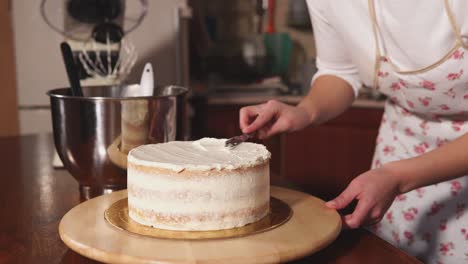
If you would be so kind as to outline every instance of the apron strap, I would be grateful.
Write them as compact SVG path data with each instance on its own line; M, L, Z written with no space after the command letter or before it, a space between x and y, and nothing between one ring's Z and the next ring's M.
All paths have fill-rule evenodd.
M409 74L417 74L428 71L435 68L444 62L451 57L452 53L461 46L468 49L468 44L464 45L463 39L456 23L455 17L449 4L448 0L444 0L445 10L449 19L451 26L453 32L457 39L456 44L448 53L439 60L431 65L425 67L421 69L415 70L404 71L394 64L390 58L388 58L389 64L394 68L397 73L406 75ZM375 55L376 59L374 70L374 79L373 77L374 88L378 88L378 73L380 69L381 65L381 61L382 57L380 49L379 36L379 29L376 14L375 4L375 0L368 0L369 10L372 26L376 51Z
M375 89L378 89L378 73L380 69L381 63L381 55L379 39L378 34L378 27L375 8L375 5L373 0L368 0L369 10L371 20L372 24L372 28L374 37L375 49L375 59L374 70L373 81L373 85Z
M448 0L444 0L445 8L446 12L450 22L453 32L457 39L457 41L459 45L465 47L463 48L468 48L468 44L465 44L463 40L463 38L456 22L455 16L449 4Z

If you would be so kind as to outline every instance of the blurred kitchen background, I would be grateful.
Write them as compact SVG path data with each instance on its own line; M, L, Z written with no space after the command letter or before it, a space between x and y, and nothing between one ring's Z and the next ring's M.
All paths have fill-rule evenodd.
M313 33L305 0L242 0L228 1L206 0L162 0L140 1L112 0L108 3L118 3L117 24L131 31L123 37L134 49L138 59L131 65L129 74L120 79L90 78L81 64L81 85L103 85L124 82L130 83L138 81L144 63L149 62L153 64L158 84L178 84L192 88L193 95L204 96L218 96L236 98L259 96L303 95L308 91L311 78L316 71ZM5 71L12 73L11 66L15 66L15 75L19 130L20 134L51 133L49 100L45 93L52 88L66 87L68 82L59 47L60 42L67 40L73 48L78 63L78 52L83 49L92 51L106 48L101 42L94 47L81 45L80 34L92 34L93 27L79 27L93 18L92 9L72 12L65 7L67 2L86 4L89 0L59 0L37 1L17 0L9 1L6 7L11 17L11 23L4 23L3 27L10 25L12 30L10 39L3 38L5 53L8 48L6 41L12 41L13 64L6 67L7 59L2 67L11 68ZM114 65L117 59L113 54L112 61ZM86 11L90 12L88 19Z
M242 91L271 93L280 92L284 94L301 93L308 89L309 80L316 70L314 64L315 51L312 30L305 0L289 0L270 1L266 0L238 1L193 0L191 5L194 11L194 15L191 25L191 76L195 84L199 84L211 92L223 91L236 93Z
M138 82L145 63L152 62L157 85L177 84L191 88L188 113L189 137L194 139L207 136L223 138L239 134L238 113L242 106L261 103L273 98L291 104L297 104L310 87L310 80L316 71L314 37L305 0L65 0L9 0L0 2L0 136L40 134L52 134L49 100L45 92L54 88L69 86L60 48L61 41L69 43L80 71L81 85L88 86ZM313 173L320 182L322 175L325 182L339 185L317 191L329 195L344 186L348 180L369 167L383 106L383 96L364 90L351 109L335 120L320 127L275 137L264 142L273 154L272 171L274 175L291 175L300 183ZM98 59L103 60L104 70L92 69ZM112 39L102 38L102 32L112 32ZM310 158L318 165L310 167ZM335 177L342 180L329 181ZM82 39L93 39L86 43Z

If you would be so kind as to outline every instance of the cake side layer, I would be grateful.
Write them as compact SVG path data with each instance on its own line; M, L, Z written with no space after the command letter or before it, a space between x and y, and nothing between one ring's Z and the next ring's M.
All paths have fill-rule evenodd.
M247 208L232 212L227 213L223 212L219 213L207 212L200 212L196 214L165 214L149 209L144 209L137 207L129 206L129 214L131 219L141 224L158 228L172 230L199 231L217 230L234 228L244 226L259 220L266 216L269 211L269 201L258 208Z
M140 166L129 165L128 170L129 175L127 185L129 203L140 208L152 208L159 212L172 213L188 213L200 211L203 208L208 208L213 211L218 210L223 210L227 212L239 210L246 208L253 208L261 206L270 199L269 170L268 164L263 164L249 169L225 170L223 175L215 171L216 176L207 175L207 172L184 172L186 177L168 175L164 174L164 170L157 170L156 174L153 167L148 172L148 168L142 170Z
M197 206L209 208L212 210L217 210L232 211L242 209L249 205L256 207L261 205L269 196L269 187L263 186L235 193L224 195L218 195L207 192L193 192L186 190L171 190L167 192L151 191L151 190L132 187L132 192L129 191L130 202L134 205L143 208L158 208L158 211L163 211L173 213L187 213L196 212L200 210ZM145 190L145 194L143 196L141 190Z
M195 141L175 141L158 144L152 144L140 146L131 150L128 156L128 161L138 165L162 168L179 172L184 170L199 171L203 171L229 169L234 169L246 167L252 167L269 160L271 155L264 145L257 144L248 142L241 144L234 148L229 148L225 147L226 139L205 138Z
M171 179L183 181L184 182L189 179L196 179L194 180L205 178L224 176L228 173L234 172L240 176L245 176L251 174L265 173L265 169L269 175L269 160L264 161L253 166L236 168L237 169L221 169L199 170L188 170L176 171L151 165L143 165L136 163L132 160L128 160L128 169L134 172L140 172L148 174L150 177L156 175L159 177L166 177Z
M269 162L267 161L257 166L232 170L191 171L187 170L178 173L171 170L133 164L129 162L128 171L128 200L130 211L130 217L139 223L165 229L180 230L216 230L237 227L256 221L268 214L270 197Z

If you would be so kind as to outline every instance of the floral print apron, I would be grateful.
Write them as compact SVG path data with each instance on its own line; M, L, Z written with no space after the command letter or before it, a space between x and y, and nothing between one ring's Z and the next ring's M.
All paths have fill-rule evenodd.
M375 87L388 96L380 128L372 167L375 168L389 162L409 158L423 154L459 137L468 132L468 71L468 46L464 44L447 0L445 0L446 11L457 40L452 50L443 58L434 64L416 71L402 71L391 61L379 32L373 0L369 0L369 5L376 45ZM398 196L384 216L381 222L369 228L375 233L384 239L426 263L449 264L468 263L468 175L453 180L417 189Z

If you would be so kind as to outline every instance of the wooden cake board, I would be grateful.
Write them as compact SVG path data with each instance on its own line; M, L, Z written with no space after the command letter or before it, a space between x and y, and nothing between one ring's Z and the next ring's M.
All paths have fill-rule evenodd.
M104 195L85 202L71 209L62 219L59 226L60 237L69 248L86 257L106 263L249 263L275 263L291 261L314 253L328 245L335 240L341 229L341 220L339 214L334 210L327 208L322 200L304 193L284 188L271 186L271 195L287 203L293 209L293 214L290 220L279 227L265 232L237 238L206 240L181 240L161 239L134 234L111 226L104 218L104 212L115 202L127 196L126 190Z

